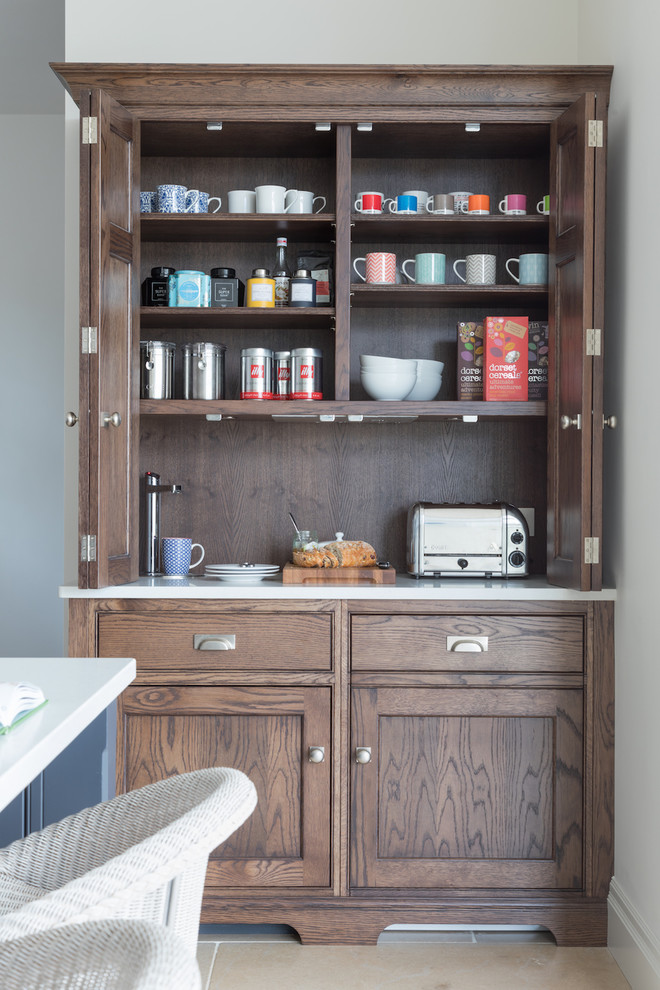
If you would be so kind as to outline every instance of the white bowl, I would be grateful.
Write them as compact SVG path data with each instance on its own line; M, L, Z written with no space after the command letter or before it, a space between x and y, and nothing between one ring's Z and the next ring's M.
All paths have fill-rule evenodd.
M416 370L416 360L372 355L360 355L360 366L362 370L379 371L392 373L399 372L403 370Z
M442 384L442 374L430 374L428 373L419 375L411 391L405 396L406 400L421 401L429 401L435 399L439 392Z
M418 374L434 374L441 375L444 368L444 362L427 359L417 359L418 369Z
M405 399L416 383L416 370L412 368L395 373L362 370L360 375L362 386L371 398L380 401L393 401Z

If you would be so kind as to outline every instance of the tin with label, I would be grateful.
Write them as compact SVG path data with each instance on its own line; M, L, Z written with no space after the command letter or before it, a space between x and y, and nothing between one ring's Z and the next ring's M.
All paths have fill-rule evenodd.
M275 305L275 279L270 276L267 269L258 268L253 270L253 274L247 281L247 292L246 303L247 307L262 308L273 308Z
M291 386L291 351L275 351L273 362L273 398L277 400L287 400L290 398Z
M272 380L273 350L265 348L243 348L241 352L241 399L273 399Z
M322 388L322 350L313 348L296 348L291 351L291 399L302 399L319 400L323 399Z
M169 307L208 307L210 300L210 276L201 271L191 270L178 270L173 274L169 276Z

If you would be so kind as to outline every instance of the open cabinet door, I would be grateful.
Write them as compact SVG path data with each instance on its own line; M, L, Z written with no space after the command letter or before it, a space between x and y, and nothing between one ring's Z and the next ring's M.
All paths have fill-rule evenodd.
M136 462L139 401L139 386L133 373L139 358L139 123L121 105L100 90L89 94L91 137L83 126L81 162L82 193L81 206L81 325L91 329L91 337L84 329L81 362L81 414L88 413L81 434L81 451L89 450L88 465L81 465L81 539L87 535L88 560L81 559L79 575L81 587L98 587L129 582L138 577L138 492L130 471Z
M551 368L548 402L548 580L553 584L577 590L600 589L602 410L595 409L593 400L603 403L597 380L601 365L594 366L593 348L595 271L602 259L594 256L604 250L597 237L596 210L601 184L596 182L596 151L605 152L590 145L589 122L596 119L596 97L587 93L553 123L551 138L551 184L549 320Z

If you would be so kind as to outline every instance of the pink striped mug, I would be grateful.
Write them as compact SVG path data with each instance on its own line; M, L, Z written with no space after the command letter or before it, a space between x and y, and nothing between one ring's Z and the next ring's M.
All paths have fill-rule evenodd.
M363 257L356 258L352 264L359 279L368 283L396 284L397 266L396 254L384 252L372 252ZM358 262L365 262L365 276L357 269Z

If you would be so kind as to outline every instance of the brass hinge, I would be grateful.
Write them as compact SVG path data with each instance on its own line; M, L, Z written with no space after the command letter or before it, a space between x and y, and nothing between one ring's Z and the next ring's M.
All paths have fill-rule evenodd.
M588 125L588 147L603 147L603 120L589 120Z
M88 327L81 327L81 352L84 354L97 354L98 338L97 327L86 326Z
M584 541L584 564L599 564L599 538L593 537L587 537Z
M91 117L82 117L82 144L97 144L97 116Z
M96 535L84 535L81 539L81 551L80 558L82 562L89 562L96 561Z
M585 343L585 350L586 356L601 356L601 329L595 328L587 328L585 332L586 336Z

